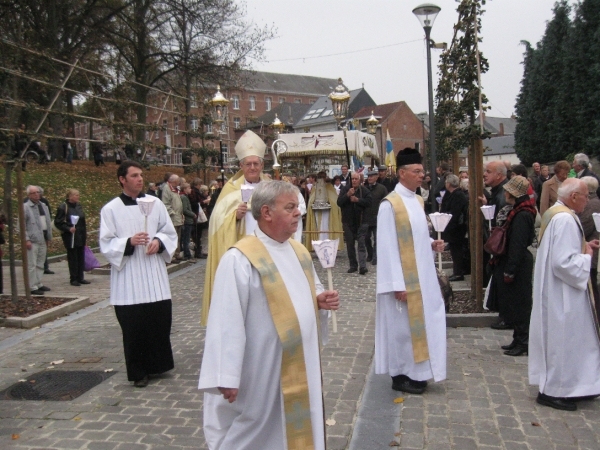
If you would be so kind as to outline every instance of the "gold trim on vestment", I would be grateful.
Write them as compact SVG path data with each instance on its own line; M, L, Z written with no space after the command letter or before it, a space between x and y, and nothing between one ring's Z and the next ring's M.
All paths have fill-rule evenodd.
M415 363L423 362L429 360L429 356L424 314L423 301L416 260L412 230L406 206L400 195L393 190L384 200L389 201L393 208L395 215L395 221L397 237L402 268L407 295L407 300L408 314L414 358ZM423 205L423 200L421 196L417 195L422 207Z
M260 275L262 284L276 330L282 345L281 378L281 388L283 396L286 426L287 450L310 450L314 448L308 384L301 331L297 315L286 286L273 260L264 244L255 235L250 235L243 238L233 246L243 253ZM299 243L289 240L297 256L309 283L315 310L315 319L319 325L315 286L313 271L312 260L307 250Z

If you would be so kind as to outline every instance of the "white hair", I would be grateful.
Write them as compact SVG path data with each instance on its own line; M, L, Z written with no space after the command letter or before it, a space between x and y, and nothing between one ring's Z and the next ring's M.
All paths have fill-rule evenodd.
M273 208L278 197L285 194L292 194L297 195L299 192L298 188L292 184L287 182L276 180L271 181L264 181L258 184L258 185L254 190L252 196L252 202L251 209L252 215L257 221L261 216L261 212L262 206L266 205L270 208Z
M591 176L586 176L579 179L586 184L590 193L592 192L596 192L596 189L597 191L599 185L598 181L595 177Z
M586 185L581 179L573 178L567 178L561 185L558 189L557 196L562 201L567 200L572 193L576 191L583 185Z
M574 156L574 162L577 164L587 168L589 165L589 158L586 154L582 153L579 153Z

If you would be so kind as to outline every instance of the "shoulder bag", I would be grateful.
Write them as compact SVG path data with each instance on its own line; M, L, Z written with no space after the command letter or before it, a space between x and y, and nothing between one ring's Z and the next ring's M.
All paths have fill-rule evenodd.
M492 255L496 256L500 256L505 254L507 249L507 228L503 227L495 227L492 231L489 237L484 245L484 250Z

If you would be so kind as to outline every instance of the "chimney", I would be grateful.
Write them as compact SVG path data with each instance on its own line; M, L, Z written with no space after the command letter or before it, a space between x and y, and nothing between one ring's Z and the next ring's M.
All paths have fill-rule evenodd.
M499 128L499 136L504 136L504 124L501 122L500 121Z

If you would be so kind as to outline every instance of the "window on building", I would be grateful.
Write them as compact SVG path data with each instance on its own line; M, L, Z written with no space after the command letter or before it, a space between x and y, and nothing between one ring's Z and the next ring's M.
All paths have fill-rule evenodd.
M198 130L198 119L194 119L196 118L192 119L191 120L191 124L190 122L191 130L196 131Z
M163 119L163 126L164 134L165 138L169 133L168 132L167 126L168 128L168 123L167 119Z
M157 129L154 133L154 137L156 140L159 139L160 131L158 130ZM155 125L158 126L158 122L159 121L155 122Z
M294 98L294 103L297 104L301 104L302 102L302 100L297 98L295 100Z
M315 103L316 100L312 99L310 100L309 101L310 106L311 105Z
M266 106L266 111L270 111L272 107L272 99L271 97L267 97L265 98Z
M233 121L235 130L236 129L239 129L241 126L241 118L239 117L234 117Z
M153 109L154 115L157 115L158 113L158 105L156 99L153 103Z
M179 119L180 118L176 117L174 119L174 134L177 135L179 134Z
M213 133L213 128L211 123L207 123L206 126L206 133Z
M145 133L145 139L146 141L150 140L150 133L151 132L147 131Z
M286 100L285 97L279 97L279 102L280 104L285 103Z
M191 95L190 98L190 107L193 108L197 108L197 102L196 97L195 95Z
M249 96L249 108L251 111L255 111L256 109L256 97L254 96Z
M234 110L239 110L240 108L240 98L238 94L234 94L232 97L232 106Z

